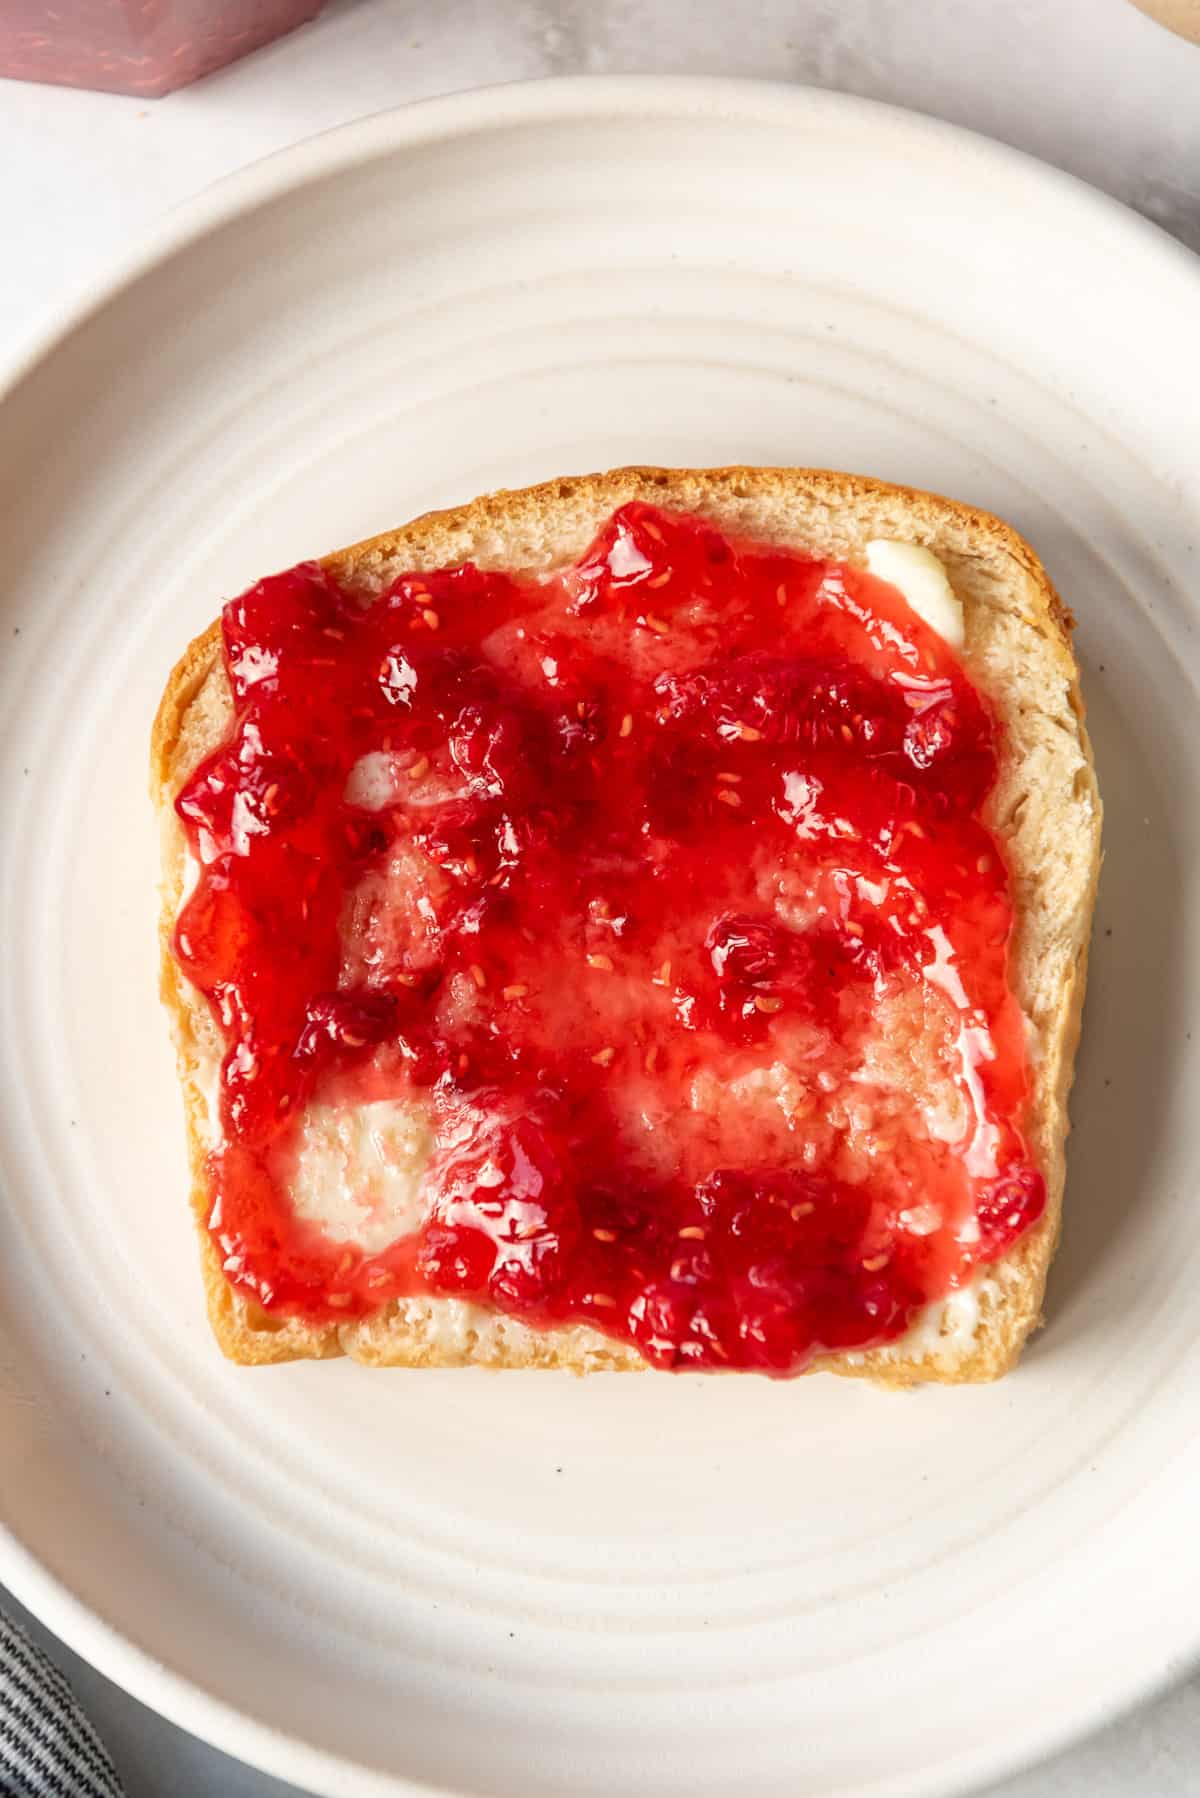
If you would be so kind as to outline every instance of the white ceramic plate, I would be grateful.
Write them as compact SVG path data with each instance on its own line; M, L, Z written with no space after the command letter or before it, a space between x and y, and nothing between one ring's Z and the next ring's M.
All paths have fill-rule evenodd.
M552 83L455 97L353 125L248 171L169 220L141 258L42 345L0 405L3 902L0 1319L0 1577L75 1647L149 1703L225 1748L322 1793L612 1794L700 1798L954 1793L1058 1745L1172 1675L1200 1646L1197 1146L1200 749L1196 712L1200 445L1195 395L1198 265L1154 230L1062 176L952 130L860 102L763 86L625 81ZM628 461L804 462L860 469L947 491L1005 513L1034 540L1074 608L1108 814L1106 866L1072 1144L1067 1237L1051 1286L1048 1327L1015 1376L995 1387L893 1396L837 1382L374 1373L344 1363L247 1372L225 1366L207 1333L186 1206L181 1113L155 990L154 833L144 790L148 724L171 660L226 596L260 573L489 487Z

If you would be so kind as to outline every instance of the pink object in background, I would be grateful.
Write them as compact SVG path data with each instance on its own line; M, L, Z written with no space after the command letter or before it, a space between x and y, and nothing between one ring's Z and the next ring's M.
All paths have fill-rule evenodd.
M0 0L0 76L147 96L160 96L214 71L316 16L324 0Z

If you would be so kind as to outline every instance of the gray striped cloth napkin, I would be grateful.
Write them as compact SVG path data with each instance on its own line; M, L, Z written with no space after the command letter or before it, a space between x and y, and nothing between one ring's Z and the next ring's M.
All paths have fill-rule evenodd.
M122 1798L122 1789L113 1764L88 1720L81 1711L64 1676L13 1621L0 1610L0 1798Z

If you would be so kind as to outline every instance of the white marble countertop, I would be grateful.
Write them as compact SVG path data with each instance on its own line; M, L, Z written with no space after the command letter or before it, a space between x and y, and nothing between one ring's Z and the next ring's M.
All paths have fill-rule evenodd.
M323 128L408 100L485 83L562 73L651 72L717 73L808 82L905 104L992 135L1072 171L1135 207L1200 252L1200 50L1168 35L1120 0L936 0L539 0L333 0L317 23L206 82L157 102L0 82L0 136L5 252L0 294L0 358L34 332L42 318L167 208L220 175ZM1200 1792L1200 1682L1200 1676L1055 1761L994 1789L989 1798L1184 1798ZM31 1624L71 1678L117 1761L132 1798L281 1798L290 1789L234 1763L151 1714Z

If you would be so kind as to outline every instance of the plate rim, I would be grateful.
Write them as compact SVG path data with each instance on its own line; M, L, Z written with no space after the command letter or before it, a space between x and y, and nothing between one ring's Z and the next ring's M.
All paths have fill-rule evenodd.
M904 106L800 83L715 76L624 74L553 76L472 88L398 105L340 124L255 160L199 190L138 231L129 243L58 301L0 357L0 407L85 324L147 276L205 237L276 199L386 155L507 125L593 123L606 117L715 118L789 128L822 113L886 134L916 133L960 156L968 149L1003 177L1031 184L1133 245L1200 288L1200 258L1162 227L1083 179L1001 141ZM273 1727L176 1671L105 1621L16 1537L0 1516L0 1582L42 1624L97 1671L171 1723L262 1772L315 1792L344 1794L344 1798L454 1798L456 1789L374 1769ZM1194 1642L1080 1706L1068 1716L1027 1730L1014 1751L989 1745L964 1751L922 1778L921 1798L951 1798L1032 1767L1180 1684L1200 1667L1200 1620ZM872 1798L901 1797L899 1785L869 1781ZM867 1786L843 1787L844 1798L866 1798Z

